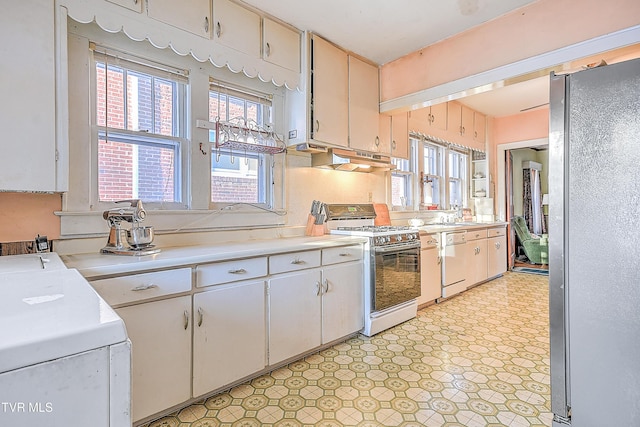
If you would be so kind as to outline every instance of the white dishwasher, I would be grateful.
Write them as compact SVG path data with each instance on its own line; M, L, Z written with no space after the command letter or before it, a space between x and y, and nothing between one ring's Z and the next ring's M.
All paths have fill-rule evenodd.
M466 290L467 284L465 283L466 269L466 252L465 248L466 238L466 231L455 231L451 232L442 232L443 255L442 260L442 298L447 298Z
M0 426L34 427L39 426L64 427L71 426L130 427L130 364L131 350L124 323L104 300L98 295L77 270L67 269L55 253L7 256L0 257L0 375Z

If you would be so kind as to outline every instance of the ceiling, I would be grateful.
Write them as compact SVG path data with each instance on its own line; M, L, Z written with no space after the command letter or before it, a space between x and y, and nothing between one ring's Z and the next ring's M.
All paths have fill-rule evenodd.
M242 0L247 4L278 18L300 29L314 32L344 48L379 64L383 64L496 18L531 3L536 0L306 0ZM498 117L520 113L548 103L549 83L549 70L522 81L458 100L470 107L489 116ZM598 58L562 65L562 70L590 63ZM617 53L606 59L608 63L615 62L622 54ZM636 58L640 49L636 46Z

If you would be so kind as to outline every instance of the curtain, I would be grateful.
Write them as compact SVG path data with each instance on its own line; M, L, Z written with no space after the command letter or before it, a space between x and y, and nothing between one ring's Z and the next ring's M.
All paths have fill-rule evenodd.
M542 208L542 198L540 177L540 173L537 169L527 168L523 170L523 211L527 226L530 232L538 235L547 233L547 229Z

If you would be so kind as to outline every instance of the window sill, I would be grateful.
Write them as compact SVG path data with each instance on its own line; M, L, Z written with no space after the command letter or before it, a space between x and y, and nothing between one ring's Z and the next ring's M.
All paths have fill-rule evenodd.
M147 210L147 216L143 224L153 226L156 233L171 233L224 230L237 230L276 227L284 226L286 222L286 212L280 211L274 212L240 206L217 210L192 210L188 211L164 210ZM61 218L61 239L106 236L109 231L108 223L103 219L102 211L95 211L73 212L59 211L54 213Z

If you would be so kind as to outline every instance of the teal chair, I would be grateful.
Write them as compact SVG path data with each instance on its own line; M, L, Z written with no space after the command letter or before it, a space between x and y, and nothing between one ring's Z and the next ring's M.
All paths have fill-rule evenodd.
M529 231L525 219L521 216L514 216L512 219L512 224L518 238L526 256L532 264L542 264L542 255L541 257L542 247L540 244L540 237L532 235Z

